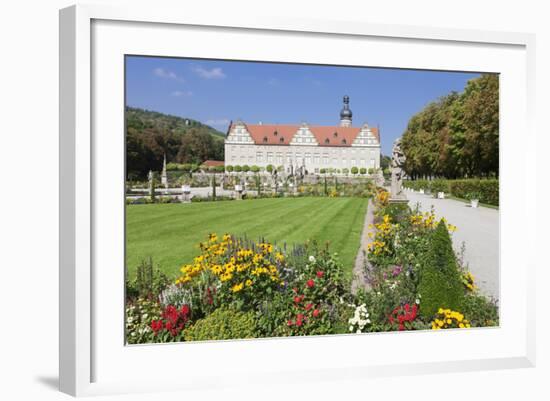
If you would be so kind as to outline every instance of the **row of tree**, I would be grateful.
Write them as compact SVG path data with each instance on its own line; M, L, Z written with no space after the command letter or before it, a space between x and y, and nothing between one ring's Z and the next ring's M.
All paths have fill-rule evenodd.
M411 178L430 177L460 178L465 177L498 177L499 171L499 79L497 74L484 74L477 78L470 80L462 93L453 92L431 103L411 118L402 137L402 149L406 158L404 169Z
M206 160L224 160L224 149L223 134L208 126L192 120L134 108L126 108L126 153L127 179L144 179L150 170L155 171L162 170L164 155L170 162L195 164L199 165Z

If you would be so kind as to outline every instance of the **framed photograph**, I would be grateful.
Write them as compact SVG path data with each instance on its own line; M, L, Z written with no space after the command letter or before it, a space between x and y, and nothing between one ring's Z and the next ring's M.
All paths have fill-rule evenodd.
M197 389L258 383L268 386L297 380L364 379L378 376L534 366L534 287L528 237L516 235L537 213L528 189L534 186L534 133L532 129L534 36L525 34L375 25L365 23L304 20L218 15L202 16L148 9L117 9L101 6L74 6L60 11L60 389L73 395Z

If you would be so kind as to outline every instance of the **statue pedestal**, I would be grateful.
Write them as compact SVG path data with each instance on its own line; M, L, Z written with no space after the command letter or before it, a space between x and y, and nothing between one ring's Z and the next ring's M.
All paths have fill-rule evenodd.
M394 198L390 197L389 202L391 204L408 204L409 200L406 198L405 197L401 198Z

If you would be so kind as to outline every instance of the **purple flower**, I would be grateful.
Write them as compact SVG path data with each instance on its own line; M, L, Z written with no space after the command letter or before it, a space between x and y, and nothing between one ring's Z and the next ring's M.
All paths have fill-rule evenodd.
M402 270L402 267L401 266L397 266L393 269L392 274L394 277L400 274Z

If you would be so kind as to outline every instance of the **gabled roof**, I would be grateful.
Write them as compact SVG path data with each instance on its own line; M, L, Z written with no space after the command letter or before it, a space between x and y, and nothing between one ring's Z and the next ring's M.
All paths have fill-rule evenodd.
M246 125L247 130L256 144L275 145L288 145L299 128L299 125L293 125L247 124Z
M256 145L289 145L293 137L301 126L297 125L261 124L245 124L246 129ZM321 126L308 126L309 130L312 132L320 146L351 146L354 140L362 129L358 127ZM379 129L372 127L368 127L379 143L380 142ZM235 124L232 124L229 128L230 132Z

